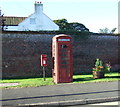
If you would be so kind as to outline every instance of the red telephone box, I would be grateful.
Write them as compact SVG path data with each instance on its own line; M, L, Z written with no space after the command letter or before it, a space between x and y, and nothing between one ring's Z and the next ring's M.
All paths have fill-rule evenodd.
M73 80L72 78L73 74L72 69L72 38L66 35L62 34L61 35L57 35L53 37L52 42L52 51L53 67L52 71L53 75L53 79L55 83L67 83L72 81Z

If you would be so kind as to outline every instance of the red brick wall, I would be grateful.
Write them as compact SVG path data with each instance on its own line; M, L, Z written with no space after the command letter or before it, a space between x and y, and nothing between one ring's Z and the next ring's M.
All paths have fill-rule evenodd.
M43 54L47 54L48 56L48 65L46 68L47 76L51 76L52 72L52 64L51 55L52 37L56 34L47 34L31 33L27 34L22 32L21 34L20 32L16 33L4 32L2 35L2 77L5 78L27 77L42 76L42 68L40 65L40 55ZM79 74L85 72L91 72L92 68L94 65L95 59L98 58L102 59L105 63L111 62L112 65L120 64L120 62L118 62L118 51L120 47L118 45L118 37L120 37L120 36L116 36L96 35L89 35L88 38L85 38L77 37L73 35L71 35L73 39L73 70L74 74Z

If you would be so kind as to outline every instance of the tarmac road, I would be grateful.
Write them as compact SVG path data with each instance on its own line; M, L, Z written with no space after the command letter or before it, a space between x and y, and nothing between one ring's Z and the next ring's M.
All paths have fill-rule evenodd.
M2 99L0 100L3 106L10 106L29 105L33 106L31 105L71 105L84 104L88 104L100 102L114 101L118 101L118 92L120 91L118 88L118 81L113 81L115 82L109 82L91 83L80 84L76 83L67 83L49 86L33 87L26 88L8 89L3 89L2 92Z

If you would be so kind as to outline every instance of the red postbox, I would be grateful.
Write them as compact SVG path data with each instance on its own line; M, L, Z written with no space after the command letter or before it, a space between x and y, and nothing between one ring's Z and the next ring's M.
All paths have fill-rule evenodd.
M47 55L46 54L42 54L41 57L41 66L46 67L47 65Z
M66 35L62 34L61 35L57 35L53 37L52 42L52 53L53 67L52 71L53 75L53 79L55 83L67 83L72 81L73 79L72 80L73 75L72 66L72 38Z

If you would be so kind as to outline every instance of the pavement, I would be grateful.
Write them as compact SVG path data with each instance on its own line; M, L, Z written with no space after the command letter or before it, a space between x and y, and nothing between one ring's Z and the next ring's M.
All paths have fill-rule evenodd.
M103 103L91 104L92 105L112 105L110 106L114 105L112 106L117 105L115 106L119 105L119 107L120 107L119 103L120 105L120 101L115 101L113 102L109 102Z
M11 86L15 86L20 84L18 83L0 83L0 87Z
M82 107L120 107L120 101L116 101L112 102L108 102L102 103L90 104L82 105ZM74 106L68 106L71 107L79 107L81 105L76 105Z
M45 105L53 107L53 105L56 106L72 106L85 105L90 104L107 102L120 101L118 94L120 91L118 87L119 82L117 81L113 81L115 82L110 82L84 83L83 84L77 83L65 83L54 85L48 86L32 87L26 88L2 89L2 98L0 101L1 107L3 106L6 107L22 107L20 106L27 107L37 107L41 106L45 107Z

